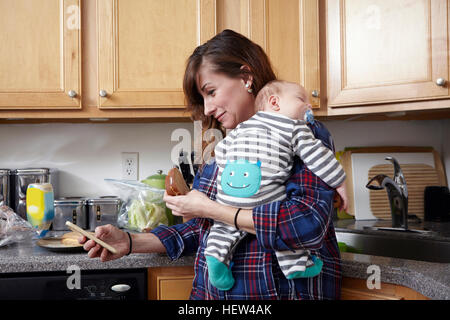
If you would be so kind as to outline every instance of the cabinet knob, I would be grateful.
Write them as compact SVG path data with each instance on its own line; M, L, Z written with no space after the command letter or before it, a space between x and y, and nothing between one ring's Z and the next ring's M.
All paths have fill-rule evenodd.
M316 98L320 97L319 96L319 94L318 90L313 90L312 92L312 96Z
M107 95L107 94L106 90L103 90L103 89L99 91L99 95L102 97L106 97Z
M77 95L76 91L72 90L68 91L68 96L71 98L75 98Z
M438 78L436 81L436 83L437 85L442 87L446 85L447 81L446 80L442 78Z

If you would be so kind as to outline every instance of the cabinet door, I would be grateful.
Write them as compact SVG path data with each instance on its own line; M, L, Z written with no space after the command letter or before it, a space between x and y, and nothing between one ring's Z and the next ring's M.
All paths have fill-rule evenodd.
M188 300L191 293L194 275L194 271L193 266L181 266L176 267L152 267L148 269L148 294L149 300Z
M449 75L448 56L448 28L447 24L448 6L447 0L397 0L393 1L377 0L327 0L326 4L327 24L328 106L333 107L435 99L449 97L449 86L436 84L439 78L447 80Z
M79 0L0 0L0 109L4 110L11 109L76 109L81 107L80 100L81 93L80 74L80 15ZM70 91L76 96L72 97L68 96Z
M228 28L232 29L248 37L260 45L268 55L278 79L296 82L304 86L310 94L310 101L314 108L319 108L320 81L319 58L319 0L217 0L218 12L218 31Z
M98 91L104 90L105 98L99 95L98 104L100 108L142 108L146 109L161 108L185 108L182 84L186 60L196 47L215 35L215 0L135 0L131 1L119 0L99 0L97 9L98 19L98 66L99 70Z

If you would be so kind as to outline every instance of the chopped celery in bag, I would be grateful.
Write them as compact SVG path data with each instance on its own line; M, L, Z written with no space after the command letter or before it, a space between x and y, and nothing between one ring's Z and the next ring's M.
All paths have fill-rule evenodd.
M104 180L113 186L118 191L118 195L123 201L118 218L118 227L125 228L141 232L147 232L162 224L167 225L173 225L173 216L171 212L166 206L163 200L164 190L158 189L151 187L146 184L136 181L109 179Z

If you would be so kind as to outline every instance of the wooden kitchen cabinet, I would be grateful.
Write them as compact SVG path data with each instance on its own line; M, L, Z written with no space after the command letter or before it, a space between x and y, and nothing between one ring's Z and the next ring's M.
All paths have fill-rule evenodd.
M135 108L151 109L156 108L173 108L184 109L185 105L182 84L186 60L196 47L214 36L216 23L215 18L215 0L136 0L130 1L102 0L97 2L98 56L98 92L104 90L105 97L98 96L98 107L102 109Z
M148 294L149 300L187 300L191 294L194 271L191 265L186 267L154 267L148 269ZM417 292L409 288L398 285L386 283L381 283L381 288L371 290L367 288L366 280L353 278L344 277L342 281L341 296L341 300L428 300L430 299Z
M182 83L186 60L195 47L212 37L216 33L215 0L136 0L130 1L108 0L46 0L26 1L0 0L0 5L6 7L0 14L0 40L9 45L14 43L15 36L24 40L10 49L0 48L0 58L14 56L6 63L0 62L0 73L9 77L0 77L0 118L14 121L33 120L107 121L111 120L126 121L189 121L189 113L185 111ZM83 37L82 43L74 43L75 35L67 26L71 26L71 11L78 9L78 27L76 34L78 42ZM23 80L9 79L20 64ZM18 30L14 31L29 15L35 19ZM11 5L16 10L19 21L9 18ZM34 50L28 42L45 45L41 51ZM67 95L73 89L77 94L74 100ZM67 81L77 76L77 87ZM16 55L23 46L27 55ZM36 32L27 32L31 25L36 26ZM100 97L100 90L105 90L106 97ZM3 32L3 24L10 31L14 33ZM65 104L55 102L57 95ZM72 62L63 66L63 58ZM54 33L59 28L65 32ZM24 93L16 94L20 88ZM64 86L61 90L53 87ZM55 112L56 104L60 109ZM28 68L33 69L27 73Z
M326 59L328 102L329 114L363 113L362 108L370 108L372 112L385 112L440 108L450 107L450 101L438 101L449 97L449 87L445 81L449 81L448 18L448 0L399 0L393 1L371 0L326 0L325 5L327 61ZM360 107L352 111L351 106ZM344 111L338 110L344 107Z
M353 278L344 277L342 282L341 295L341 300L428 300L430 299L417 292L409 288L403 286L385 283L381 283L380 289L368 289L367 287L366 280Z
M432 110L441 110L438 119L450 115L450 97L448 85L437 86L437 78L449 80L448 20L449 0L400 0L392 2L377 0L137 0L130 1L114 0L0 0L0 120L59 121L190 121L184 102L182 80L186 60L195 47L226 28L242 33L262 46L269 56L278 78L301 83L307 90L316 115L329 117L387 113L399 111L419 111L419 119ZM68 92L76 94L72 99Z
M0 0L0 110L10 110L77 109L81 108L81 66L80 53L81 49L80 24L80 0L52 0L40 1L18 0Z
M244 35L251 39L261 46L268 55L278 78L299 83L305 87L310 95L310 101L314 109L320 107L320 71L319 28L319 0L251 0L217 0L217 28L219 32L225 29L231 29Z
M193 266L185 266L181 267L153 267L148 269L148 294L149 300L188 300L191 292L194 275L194 270Z

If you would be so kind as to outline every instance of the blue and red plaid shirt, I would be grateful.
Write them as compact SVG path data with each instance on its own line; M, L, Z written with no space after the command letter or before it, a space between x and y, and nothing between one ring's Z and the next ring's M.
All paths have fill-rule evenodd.
M167 255L174 261L183 255L196 253L194 269L195 273L191 295L191 299L329 299L340 299L341 283L341 273L340 256L332 220L334 190L329 187L309 170L298 157L295 157L292 175L287 182L287 196L285 200L262 205L253 209L253 217L256 235L248 234L238 245L233 255L232 273L235 279L235 286L228 291L218 290L209 283L207 268L204 252L212 220L204 218L195 218L185 223L169 227L161 226L151 231L160 239L167 251ZM317 277L289 280L285 278L279 267L274 250L287 250L290 249L307 249L324 261L323 268ZM204 166L195 179L193 188L205 193L210 199L215 200L216 192L216 179L218 170L217 163L213 162ZM325 146L334 151L334 146L330 134L322 123L315 121L311 128L316 137L322 140Z

